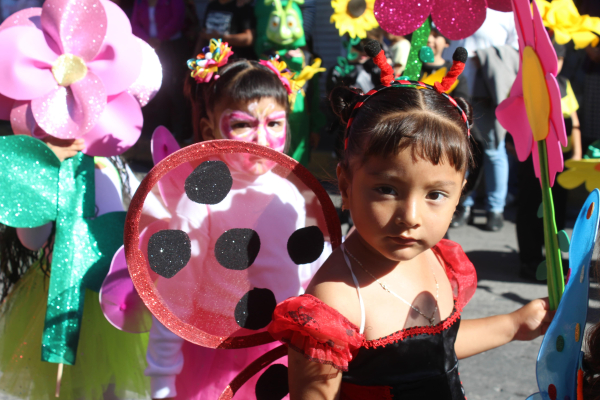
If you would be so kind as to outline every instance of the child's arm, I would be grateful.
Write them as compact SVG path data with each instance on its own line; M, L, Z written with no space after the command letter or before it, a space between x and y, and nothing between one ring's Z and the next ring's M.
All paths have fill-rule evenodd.
M302 400L306 399L315 400L338 400L341 383L342 374L336 369L331 366L308 360L305 356L292 349L288 349L288 375L290 395L290 400Z
M514 340L531 340L545 333L553 317L553 313L549 311L549 303L547 298L532 301L513 313L478 319L461 321L460 327L455 345L455 351L458 359L466 358L503 345Z

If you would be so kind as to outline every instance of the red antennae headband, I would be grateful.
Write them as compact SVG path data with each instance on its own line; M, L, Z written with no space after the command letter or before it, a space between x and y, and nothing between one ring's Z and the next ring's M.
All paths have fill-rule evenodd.
M348 122L346 130L345 149L347 148L349 130L355 116L360 108L374 95L380 91L392 87L410 87L434 90L446 98L459 112L467 128L467 133L470 137L470 126L465 112L452 97L445 92L450 89L464 69L468 54L466 49L460 47L455 50L453 57L453 65L441 82L437 82L432 86L419 81L399 80L395 80L393 69L388 63L384 52L379 42L375 40L370 40L364 47L367 54L372 58L374 62L381 70L381 86L378 87L366 93L365 97L355 105Z

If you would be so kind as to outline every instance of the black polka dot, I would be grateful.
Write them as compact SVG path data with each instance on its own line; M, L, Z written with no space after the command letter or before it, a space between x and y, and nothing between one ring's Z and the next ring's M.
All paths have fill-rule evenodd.
M148 244L148 256L151 269L158 274L166 278L171 278L187 265L191 256L191 243L187 234L180 230L161 230L150 237Z
M256 400L281 400L289 393L288 376L288 368L282 364L273 364L263 373L257 381L255 389Z
M272 291L268 289L254 288L246 293L239 301L235 309L235 318L237 323L240 327L252 330L258 330L265 327L271 322L273 312L276 306L276 300Z
M198 166L186 179L184 188L189 199L197 203L206 204L218 204L225 198L231 189L233 181L231 174L226 164L221 161L205 161Z
M260 250L261 244L258 234L253 229L232 229L225 232L220 236L215 245L215 256L217 260L223 267L234 270L243 270L251 266L255 260Z
M304 264L311 263L317 260L322 254L324 247L324 236L320 229L316 226L309 226L295 231L288 240L287 247L288 253L293 262L299 265Z

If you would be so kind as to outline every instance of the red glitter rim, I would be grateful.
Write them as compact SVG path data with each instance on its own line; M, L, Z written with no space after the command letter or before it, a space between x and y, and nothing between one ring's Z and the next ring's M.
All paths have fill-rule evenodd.
M246 382L260 371L270 364L288 354L288 349L286 345L282 345L275 348L264 354L254 361L238 374L222 393L217 400L231 400L235 394L241 387Z
M334 206L325 190L316 178L304 167L289 156L266 147L251 143L229 140L213 140L199 143L186 147L170 155L158 163L141 182L130 204L125 224L124 239L126 258L130 275L135 287L146 306L160 322L183 339L198 345L211 348L225 348L229 349L251 347L275 341L267 331L245 336L232 337L211 335L179 319L166 307L162 297L154 285L147 267L148 262L142 251L138 248L140 238L139 223L145 198L162 177L183 163L223 154L246 153L256 155L275 162L290 171L315 193L321 204L332 246L335 250L341 243L341 226Z

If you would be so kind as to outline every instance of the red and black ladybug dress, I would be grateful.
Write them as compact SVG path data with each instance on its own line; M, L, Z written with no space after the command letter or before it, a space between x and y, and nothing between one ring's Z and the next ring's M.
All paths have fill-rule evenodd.
M330 365L343 372L341 390L341 400L392 399L432 399L465 400L465 395L459 378L458 363L454 347L460 323L460 312L474 294L477 283L475 269L459 245L449 240L442 240L432 249L444 267L453 289L455 306L450 316L434 326L419 326L401 330L385 337L373 340L366 340L359 327L350 322L336 310L328 306L312 295L305 295L288 299L278 305L273 316L273 321L269 328L271 335L313 361Z

